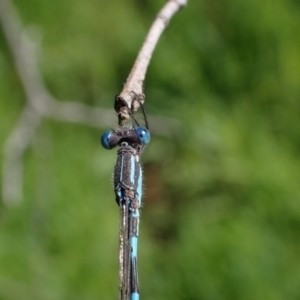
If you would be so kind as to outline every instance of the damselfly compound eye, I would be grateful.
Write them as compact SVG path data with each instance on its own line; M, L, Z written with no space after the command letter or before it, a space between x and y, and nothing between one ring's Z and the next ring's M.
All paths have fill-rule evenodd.
M141 144L145 145L149 143L150 141L150 133L146 128L142 127L138 127L137 129L136 127L136 131L138 135L140 138Z
M101 138L101 143L103 147L104 148L108 150L112 149L111 148L110 141L110 137L113 132L114 131L107 131L104 133L103 134Z

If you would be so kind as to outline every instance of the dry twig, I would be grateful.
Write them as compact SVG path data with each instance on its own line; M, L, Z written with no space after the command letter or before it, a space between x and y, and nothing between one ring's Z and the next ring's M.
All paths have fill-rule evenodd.
M129 107L132 111L136 111L139 107L139 101L132 101L137 97L144 102L143 85L147 69L154 50L159 39L164 30L167 26L169 22L172 17L176 12L187 4L187 0L169 0L160 11L157 16L150 29L142 47L139 53L132 69L129 75L121 93L119 94L118 98L122 98L124 105L120 104L115 106L116 112L118 113L121 120L128 120L130 116L128 109Z

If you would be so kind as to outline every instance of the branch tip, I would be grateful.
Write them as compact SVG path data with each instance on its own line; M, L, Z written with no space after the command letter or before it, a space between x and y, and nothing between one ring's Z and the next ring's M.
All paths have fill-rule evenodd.
M140 51L124 86L122 91L119 96L121 98L127 103L127 107L131 109L132 112L136 111L140 106L139 103L133 103L135 99L131 94L139 95L143 95L143 84L148 66L158 41L161 35L167 26L173 16L176 12L182 8L187 4L187 0L168 0L165 4L156 17L148 33ZM125 110L116 110L117 114L118 112L119 121L122 119L127 120L130 118L130 114Z

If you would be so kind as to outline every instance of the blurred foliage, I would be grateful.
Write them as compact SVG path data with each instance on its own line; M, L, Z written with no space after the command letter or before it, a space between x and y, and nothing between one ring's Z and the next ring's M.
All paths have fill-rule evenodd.
M299 199L300 97L300 4L296 0L251 1L237 0L190 0L188 6L174 17L159 43L148 71L146 82L147 109L149 114L173 117L182 123L181 131L169 138L153 137L143 156L145 179L145 193L140 235L139 268L142 299L223 300L300 299L300 204ZM82 125L44 120L33 143L24 156L25 166L24 201L16 208L1 207L0 232L0 300L117 299L118 273L117 259L118 209L115 203L111 180L116 153L101 149L98 142L101 132ZM151 22L164 1L152 0L118 1L14 0L24 23L42 40L39 55L40 66L49 91L61 101L73 100L97 107L113 108L113 96L120 92ZM26 100L2 31L0 31L0 138L2 146L19 117Z

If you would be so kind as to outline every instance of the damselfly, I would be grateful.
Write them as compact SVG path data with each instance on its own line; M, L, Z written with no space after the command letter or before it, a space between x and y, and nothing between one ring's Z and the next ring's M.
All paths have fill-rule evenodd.
M116 201L120 208L119 255L119 300L139 300L139 290L137 266L137 249L138 243L140 210L142 194L142 172L140 164L140 156L144 148L150 142L150 135L146 121L147 128L139 126L135 118L132 117L137 126L127 127L122 125L118 130L112 131L108 131L103 134L101 138L102 146L106 149L111 149L119 145L117 160L114 171L114 186L116 197ZM144 109L143 108L144 117L146 118Z

